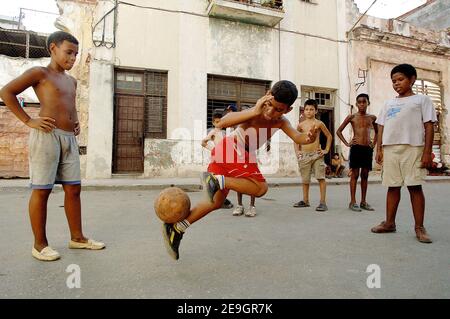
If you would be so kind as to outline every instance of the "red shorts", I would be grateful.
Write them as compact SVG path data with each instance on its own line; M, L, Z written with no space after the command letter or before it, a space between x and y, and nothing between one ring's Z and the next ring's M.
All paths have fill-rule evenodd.
M214 174L223 175L226 177L245 178L250 178L260 182L266 182L258 167L256 156L254 152L250 153L245 150L245 146L241 143L237 143L235 136L231 135L224 138L214 148L211 153L211 161L208 167L207 171ZM229 190L224 190L226 196Z

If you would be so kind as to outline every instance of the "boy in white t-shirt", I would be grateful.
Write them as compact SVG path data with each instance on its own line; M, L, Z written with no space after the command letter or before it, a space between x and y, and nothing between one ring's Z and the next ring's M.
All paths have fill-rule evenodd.
M402 64L394 67L391 72L391 78L394 90L398 93L397 97L386 102L380 113L376 122L379 128L376 159L377 163L382 164L382 184L388 187L386 209L386 220L370 230L375 233L387 233L396 231L395 219L400 198L401 186L406 185L410 194L411 201L415 223L416 238L421 242L428 243L432 242L423 225L425 205L425 200L421 185L426 173L426 168L430 168L432 163L431 153L434 134L434 124L437 120L436 113L431 100L427 95L414 95L412 88L417 76L416 70L412 65Z

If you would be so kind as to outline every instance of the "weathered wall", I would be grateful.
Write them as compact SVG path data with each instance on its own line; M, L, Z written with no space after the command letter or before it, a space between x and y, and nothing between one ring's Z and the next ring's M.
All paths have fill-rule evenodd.
M28 144L29 128L16 118L15 115L4 106L0 106L0 178L25 177L29 176ZM38 115L39 111L39 107L26 107L25 110L30 116L34 117Z
M187 129L193 134L195 120L202 121L203 134L206 134L207 74L223 75L268 80L275 82L282 78L293 81L299 88L303 85L316 86L333 89L339 89L339 75L336 1L329 1L315 5L297 1L284 1L285 18L281 21L280 29L260 26L204 16L208 2L202 0L182 1L155 1L149 2L136 0L131 3L172 11L138 8L119 4L116 55L115 66L163 70L168 71L168 136L171 140L174 131L183 127ZM280 135L280 155L283 160L278 174L289 174L297 165L292 154L293 146L286 136ZM167 164L162 156L161 160L146 146L144 176L156 176ZM194 163L192 167L184 165L171 171L172 176L185 176L195 174L205 167ZM300 96L294 110L287 115L295 127L301 101ZM173 141L162 142L146 141L147 145L160 145L162 149L169 151ZM183 13L179 11L193 12L197 15Z

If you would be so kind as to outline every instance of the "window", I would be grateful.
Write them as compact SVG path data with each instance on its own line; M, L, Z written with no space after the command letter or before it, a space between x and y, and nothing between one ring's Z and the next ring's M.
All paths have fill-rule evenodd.
M159 138L163 139L167 138L167 72L161 71L153 71L119 70L116 72L115 91L116 95L135 95L143 97L145 106L144 115L144 136L150 138Z
M208 75L208 81L207 122L207 129L212 127L212 113L217 110L223 112L229 104L235 104L239 111L246 108L254 106L258 99L264 95L270 88L270 81L247 79L212 75Z
M423 80L418 79L413 86L414 93L426 95L430 97L432 101L435 108L437 117L437 121L434 126L434 131L433 152L438 160L441 161L440 151L440 147L442 142L441 133L441 116L443 109L442 105L442 101L441 88L437 85L431 82Z

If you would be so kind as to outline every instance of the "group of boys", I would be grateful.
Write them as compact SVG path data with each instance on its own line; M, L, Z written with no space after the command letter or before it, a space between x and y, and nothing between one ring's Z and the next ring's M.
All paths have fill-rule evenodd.
M74 66L78 50L78 41L70 34L60 31L49 35L47 46L51 56L51 63L46 67L34 67L10 82L0 90L0 97L17 118L30 127L30 175L32 192L29 204L30 221L35 239L31 254L37 259L50 261L60 258L59 253L48 245L46 234L47 201L54 184L62 183L65 194L65 208L71 235L69 248L97 250L105 248L105 244L85 237L82 231L80 193L81 189L79 156L76 138L80 131L75 102L77 80L65 73ZM229 127L235 127L232 133L225 136L214 135L215 144L211 151L211 160L206 173L202 173L203 188L208 197L194 206L185 220L173 224L163 223L163 235L169 254L175 259L179 259L179 245L188 227L211 212L222 207L230 190L260 198L268 191L268 185L257 164L256 151L264 145L268 146L271 138L279 129L293 140L303 181L303 200L295 204L296 208L309 206L308 191L312 171L319 180L321 195L318 211L328 210L325 200L326 185L324 178L324 156L330 149L332 136L322 121L316 120L317 104L314 100L305 101L304 120L294 129L285 115L290 111L298 96L297 88L292 82L284 80L275 83L267 94L260 98L254 107L238 112L231 112L220 118L215 118L215 127L219 130ZM345 145L350 147L351 189L350 209L358 211L362 209L374 210L366 201L367 177L371 168L373 149L376 145L376 161L383 167L382 184L388 187L386 206L386 219L370 231L377 233L396 232L395 219L400 198L401 186L406 185L410 193L417 239L421 242L430 243L430 239L423 225L425 201L421 185L426 172L432 163L431 151L436 113L430 98L412 93L412 87L417 76L415 68L407 63L393 67L391 74L392 85L398 96L386 102L377 119L373 115L365 114L370 98L362 93L357 98L358 112L347 117L336 132ZM17 95L32 86L41 104L39 116L32 119L19 104ZM354 135L351 141L347 142L341 133L349 122L352 126ZM360 173L362 197L359 207L355 199L356 182ZM327 137L326 149L321 148L318 136L321 132ZM370 129L375 129L375 138L371 140Z

